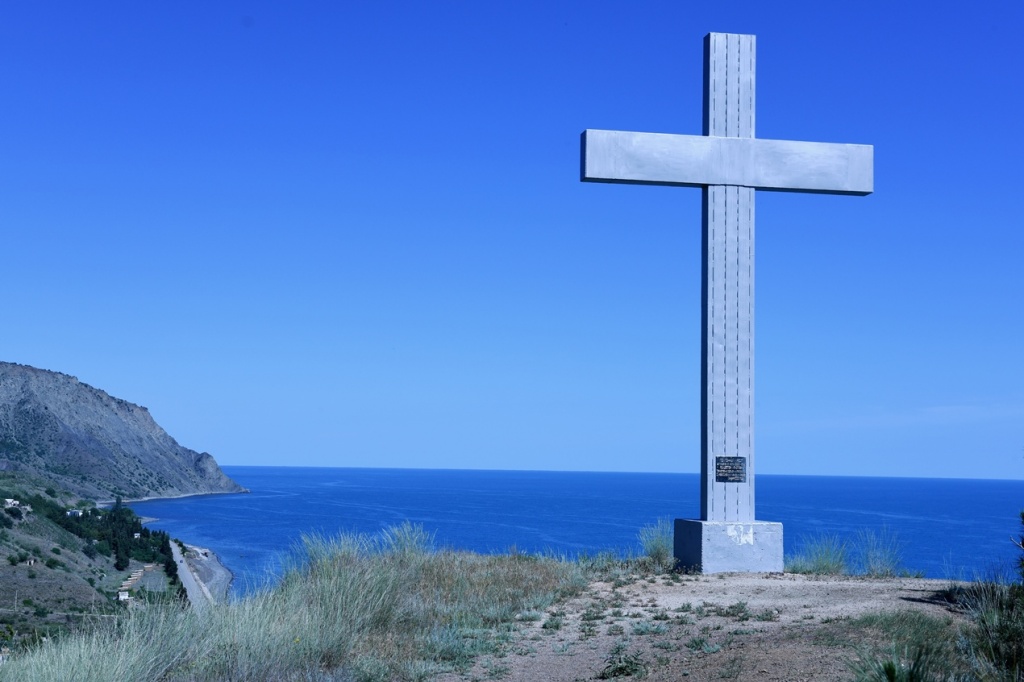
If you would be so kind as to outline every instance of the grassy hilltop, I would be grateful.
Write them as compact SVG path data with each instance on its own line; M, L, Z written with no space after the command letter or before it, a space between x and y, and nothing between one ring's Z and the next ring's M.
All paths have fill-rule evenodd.
M627 559L610 556L572 560L515 553L491 556L431 548L431 537L408 523L373 537L306 538L302 553L277 586L250 597L198 611L168 603L133 608L87 632L21 651L0 669L0 680L361 680L480 680L485 679L566 680L645 676L650 679L746 679L967 680L1021 680L1024 673L1024 593L1018 584L952 584L908 578L827 577L822 575L694 576L672 571L663 561L668 538L656 528L646 530L643 556ZM857 599L864 609L849 610Z

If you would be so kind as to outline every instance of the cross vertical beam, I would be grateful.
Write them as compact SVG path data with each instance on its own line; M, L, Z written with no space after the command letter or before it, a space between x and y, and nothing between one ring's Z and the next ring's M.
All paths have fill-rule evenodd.
M754 188L735 185L709 185L702 188L702 301L701 520L747 522L755 519L754 496L753 390L754 372ZM755 138L755 35L708 34L704 41L704 95L703 132L705 136Z

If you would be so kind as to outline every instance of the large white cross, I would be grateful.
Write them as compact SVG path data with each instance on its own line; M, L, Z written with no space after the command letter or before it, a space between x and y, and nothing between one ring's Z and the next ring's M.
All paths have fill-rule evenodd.
M702 187L703 275L702 294L701 519L676 521L676 555L682 564L705 572L782 570L782 525L755 521L754 486L754 189L863 195L873 191L873 146L755 139L755 36L711 33L704 40L704 91L703 136L590 130L582 134L582 181L690 186Z

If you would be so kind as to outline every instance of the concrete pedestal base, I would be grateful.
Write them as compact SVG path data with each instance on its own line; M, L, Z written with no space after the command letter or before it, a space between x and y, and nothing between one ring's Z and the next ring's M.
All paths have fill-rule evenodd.
M783 532L781 523L756 521L743 523L675 519L674 556L679 562L679 567L703 573L742 572L783 572Z

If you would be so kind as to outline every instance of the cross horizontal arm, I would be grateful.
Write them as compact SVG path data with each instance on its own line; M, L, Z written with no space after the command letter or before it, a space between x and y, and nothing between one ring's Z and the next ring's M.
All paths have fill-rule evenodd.
M761 139L591 130L583 131L581 180L593 182L634 183L691 186L728 185L743 186L766 190L864 195L873 192L873 146Z

